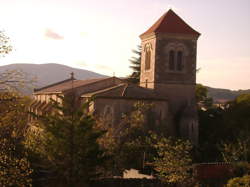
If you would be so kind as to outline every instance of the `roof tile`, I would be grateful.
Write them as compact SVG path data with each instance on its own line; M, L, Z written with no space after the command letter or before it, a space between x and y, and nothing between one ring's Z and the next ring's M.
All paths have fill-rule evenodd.
M140 37L153 33L163 33L182 34L186 34L198 36L201 34L192 28L179 17L174 11L170 9L169 11L165 13L162 17L159 18L157 22L150 27L147 31L140 35Z
M111 87L93 92L83 94L82 97L101 96L110 97L114 98L115 97L129 98L140 99L148 99L157 100L157 99L161 100L165 100L167 99L166 97L162 97L159 95L153 90L146 88L141 87L133 84L122 83L122 84Z
M50 87L46 87L45 89L42 89L36 92L35 93L35 94L46 93L51 93L62 92L67 90L72 89L72 86L75 88L86 85L97 82L98 81L105 79L108 79L106 78L98 78L100 79L96 79L80 80L75 80L71 81L73 80L68 81L58 84L55 85Z

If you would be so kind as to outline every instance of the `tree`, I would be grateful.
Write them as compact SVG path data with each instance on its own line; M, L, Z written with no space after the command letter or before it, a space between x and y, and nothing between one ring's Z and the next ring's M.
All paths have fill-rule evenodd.
M199 148L198 146L199 155L198 162L213 162L221 160L221 155L217 145L224 139L227 138L226 129L226 127L224 121L225 110L223 108L217 107L212 107L205 110L198 110L199 122Z
M192 179L192 171L191 173L192 165L192 156L191 154L193 146L192 145L189 141L179 139L175 139L170 137L166 138L167 137L153 137L156 141L155 147L157 151L157 157L155 157L155 161L153 163L154 168L156 171L159 178L163 181L167 183L186 183L188 184Z
M15 130L18 135L22 136L24 131L27 126L27 119L28 115L26 109L30 102L30 98L22 96L15 92L2 92L4 93L0 93L0 127L8 127L13 131Z
M98 169L105 163L106 158L103 151L100 147L97 141L104 133L104 131L95 128L95 121L92 115L86 112L87 103L80 108L75 105L76 101L74 96L69 96L61 97L63 104L57 102L52 100L51 104L53 109L50 114L42 116L37 116L40 123L32 127L30 132L27 136L26 145L30 150L41 156L47 163L49 167L44 167L51 173L50 175L51 181L55 181L60 180L64 184L71 186L86 185L91 180L96 178L100 174ZM34 129L36 129L36 133L34 133Z
M197 103L202 105L202 106L206 108L210 108L211 107L213 103L213 99L212 98L208 96L208 91L207 87L206 87L201 84L197 84L195 89L196 99Z
M250 120L250 94L241 95L234 100L228 103L223 107L217 107L213 106L204 111L199 109L199 139L200 145L199 147L201 156L199 162L221 161L226 159L227 161L231 160L232 161L241 160L246 158L249 159L249 146L245 146L249 142L248 138L250 134L249 128ZM222 150L223 154L220 154Z
M19 92L19 93L26 88L31 88L33 83L35 82L35 79L30 76L26 73L21 70L16 69L14 70L7 70L1 73L0 74L0 90L2 90L6 92Z
M9 37L7 37L3 31L0 31L0 55L2 55L2 56L6 54L7 54L12 51L12 46L11 46Z
M228 183L227 186L240 186L240 184L243 186L248 186L246 185L247 183L250 187L249 179L250 179L248 175L250 171L250 167L249 163L250 157L250 140L249 135L244 137L244 133L242 136L238 136L238 137L237 141L233 141L226 143L222 143L219 147L220 150L224 161L226 162L230 162L232 166L233 169L233 173L235 178L231 179Z
M242 137L242 134L240 133L244 132L245 136L250 135L250 94L243 94L239 96L236 99L231 102L229 102L225 110L224 120L226 125L227 132L230 138L230 140L234 141L241 135Z
M110 164L111 168L111 175L117 175L121 174L124 170L133 168L139 170L140 172L148 174L152 172L153 168L147 164L153 162L153 159L156 153L152 143L151 142L150 137L152 133L158 134L162 134L167 133L166 124L156 124L155 122L156 120L152 111L152 106L154 105L142 102L137 102L134 106L132 111L124 116L120 123L121 124L116 125L117 128L110 127L105 123L106 119L100 119L98 126L102 128L108 132L101 139L101 145L105 147L113 158L112 159Z
M4 72L1 72L0 75L0 90L9 91L13 92L14 91L21 91L24 87L31 86L32 86L32 84L35 80L29 76L24 72L20 70L8 70ZM12 45L10 44L10 40L3 31L0 31L0 57L2 57L8 54L12 51Z
M29 101L29 100L13 93L2 93L0 96L0 148L0 186L31 186L32 179L31 178L32 171L29 160L28 161L27 153L23 146L24 132L27 126L27 114L25 109Z
M236 142L225 143L221 143L221 144L219 147L220 150L224 161L227 162L237 162L244 161L246 162L250 160L250 138L248 137L241 138L239 137Z
M229 180L226 186L229 187L242 187L240 186L245 187L250 187L250 175L246 175L242 177L237 177Z
M128 77L128 81L130 81L130 82L138 84L140 80L141 63L141 47L139 44L137 47L137 50L133 49L132 51L136 56L131 57L131 59L129 60L131 64L129 67L131 68L133 72Z
M0 155L0 186L18 186L23 187L32 186L32 177L31 179L32 170L30 166L30 164L27 158L27 155L20 155L20 150L18 155L17 153L17 147L15 144L16 142L14 137L8 139L6 138L0 137L0 148L1 146Z
M7 71L0 74L0 137L0 148L1 146L0 155L0 186L31 186L32 179L31 178L32 171L29 160L27 158L27 154L23 146L24 133L27 126L27 115L26 108L29 102L27 98L20 96L17 92L13 92L10 88L18 88L15 86L23 81L21 74L16 71ZM12 47L10 44L9 39L4 32L0 31L0 56L2 57L12 51Z

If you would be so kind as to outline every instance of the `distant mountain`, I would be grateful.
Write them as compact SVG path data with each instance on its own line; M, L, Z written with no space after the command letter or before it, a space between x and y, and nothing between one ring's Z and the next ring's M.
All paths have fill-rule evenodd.
M9 70L19 69L28 74L28 75L31 79L35 77L36 77L35 89L36 88L42 87L44 86L64 80L70 78L70 73L73 72L76 79L82 79L80 80L95 78L99 78L106 77L106 76L93 72L86 70L74 68L59 64L52 63L48 64L14 64L2 66L0 66L0 73L4 71ZM215 102L221 102L225 101L232 100L236 97L241 94L248 93L250 94L250 89L246 90L242 90L234 91L228 89L224 89L207 87L209 96L213 98ZM28 94L29 94L33 91L30 90L28 91L24 91Z
M214 101L217 102L223 102L235 99L238 96L242 94L250 94L250 89L244 90L233 90L227 89L215 88L207 87L208 89L208 95L213 98Z
M70 78L70 73L74 71L74 77L77 79L82 79L80 80L95 78L100 78L105 77L107 76L103 75L93 72L87 70L74 68L67 66L59 64L51 63L47 64L15 64L0 66L0 73L5 71L8 70L20 70L26 73L30 79L36 79L36 82L34 83L34 87L37 88L41 87L64 80ZM30 91L32 90L26 91L28 90L24 91L28 94L33 91Z

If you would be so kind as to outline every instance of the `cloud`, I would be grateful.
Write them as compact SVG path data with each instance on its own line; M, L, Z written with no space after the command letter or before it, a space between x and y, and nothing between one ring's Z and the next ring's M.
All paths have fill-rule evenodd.
M55 40L62 40L65 38L59 34L55 32L51 29L46 29L45 34L44 34L46 38L52 39Z
M78 66L80 66L87 67L88 65L86 62L82 61L77 61L74 63Z
M102 70L112 70L112 68L108 66L100 64L89 64L84 61L77 61L73 63L80 67L85 67L97 69Z
M98 69L103 70L111 70L113 69L109 67L104 65L97 64L94 66Z

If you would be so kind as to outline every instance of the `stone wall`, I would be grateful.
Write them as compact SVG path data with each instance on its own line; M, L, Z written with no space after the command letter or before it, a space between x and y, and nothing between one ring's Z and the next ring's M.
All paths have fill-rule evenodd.
M196 81L196 39L183 37L171 36L164 34L166 35L160 35L157 37L156 48L156 52L155 63L156 61L155 69L156 73L155 80L156 83L167 83L190 84L194 84ZM169 56L169 50L168 48L173 44L172 48L176 49L176 50L181 47L183 51L183 70L181 71L170 71L168 66Z
M168 104L166 100L141 100L129 98L115 97L97 97L94 102L94 111L95 115L102 117L106 111L107 107L110 107L112 112L113 112L112 116L113 122L113 126L115 127L120 124L122 117L124 114L128 114L133 110L133 106L138 102L142 102L148 104L152 104L152 109L151 107L152 114L156 120L154 121L155 125L163 124L167 126L167 128L171 133L173 130L171 120L171 116L170 116L168 108Z

